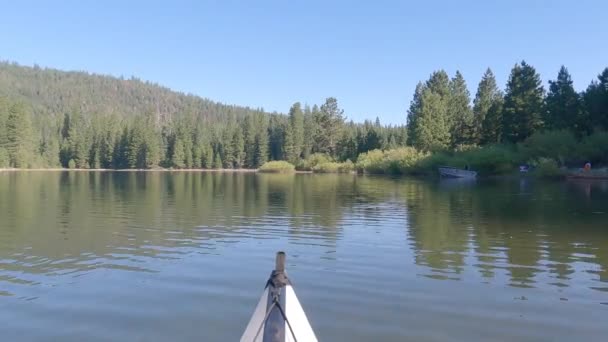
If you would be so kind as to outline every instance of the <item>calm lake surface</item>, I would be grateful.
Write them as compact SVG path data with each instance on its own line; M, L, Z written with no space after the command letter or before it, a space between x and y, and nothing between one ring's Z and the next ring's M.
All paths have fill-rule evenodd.
M276 250L288 252L288 273L320 341L606 341L608 334L608 183L563 182L549 183L527 180L461 182L344 175L273 175L247 174L124 172L0 172L0 336L6 341L237 341L246 325L274 263Z

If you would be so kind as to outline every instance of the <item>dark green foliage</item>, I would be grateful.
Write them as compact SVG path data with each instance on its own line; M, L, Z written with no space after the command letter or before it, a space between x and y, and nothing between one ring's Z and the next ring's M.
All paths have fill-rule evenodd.
M417 137L414 146L423 151L429 151L445 149L450 145L450 133L448 124L446 100L442 99L440 94L427 87L423 92L421 99L421 106L419 116L416 120L416 126L413 133Z
M493 72L488 68L482 77L474 100L473 112L474 118L474 125L475 129L472 143L476 144L485 143L494 143L499 142L500 134L500 127L502 124L502 109L501 105L502 101L502 95L497 86Z
M457 71L455 76L450 83L450 96L448 102L448 110L447 112L449 125L451 133L451 140L452 146L463 145L470 145L476 143L476 134L474 116L470 104L470 95L463 77L461 73Z
M9 160L9 166L17 168L23 168L30 167L34 161L35 155L34 139L29 114L26 110L23 105L13 104L8 109L8 113L5 124L5 141L1 147L5 149Z
M407 121L407 128L408 130L407 141L409 145L413 145L417 142L416 129L418 125L417 120L419 118L422 105L421 102L422 96L425 86L422 82L419 82L415 89L414 95L409 107Z
M558 131L553 131L539 132L532 135L521 144L520 153L522 155L527 159L532 159L541 157L550 158L558 162L562 165L567 161L571 161L577 154L577 145L578 143L573 133L567 130L562 130Z
M338 107L337 99L331 97L326 99L325 103L321 106L319 111L313 113L318 129L316 133L315 140L316 146L314 150L316 152L326 153L334 157L337 156L337 145L344 122L343 110Z
M285 134L285 159L295 164L302 156L304 149L304 115L301 108L301 104L297 102L290 108L289 115L289 122Z
M608 67L598 76L598 80L591 83L585 92L583 96L585 113L585 117L581 126L586 126L588 131L604 129L602 130L608 130Z
M554 130L561 130L568 129L581 134L587 129L580 126L582 113L582 106L579 94L574 89L571 77L566 68L562 66L555 81L549 81L549 91L546 100L546 110L545 127Z
M215 154L215 160L214 158L213 168L216 169L221 169L223 165L221 157L219 152Z
M491 105L486 115L482 124L482 128L481 141L482 144L491 144L500 143L502 140L502 126L503 118L502 120L503 110L503 100L501 96Z
M507 85L502 117L502 134L503 140L511 142L519 142L524 140L538 130L543 126L544 96L544 91L540 76L533 67L522 61L521 64L516 64L512 70Z
M408 136L412 145L422 150L437 150L447 148L451 143L451 131L454 121L448 109L451 96L450 81L446 72L442 70L433 73L424 85L420 84L416 87L416 91L408 113Z

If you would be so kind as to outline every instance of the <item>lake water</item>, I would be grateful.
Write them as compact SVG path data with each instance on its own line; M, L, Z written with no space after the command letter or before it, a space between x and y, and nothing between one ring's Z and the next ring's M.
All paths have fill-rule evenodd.
M0 172L0 336L6 341L237 341L246 325L274 263L275 251L284 250L288 253L288 272L318 338L324 341L605 341L608 337L608 183L563 182L547 183L527 179L467 182L344 175L279 175L210 173L100 172Z

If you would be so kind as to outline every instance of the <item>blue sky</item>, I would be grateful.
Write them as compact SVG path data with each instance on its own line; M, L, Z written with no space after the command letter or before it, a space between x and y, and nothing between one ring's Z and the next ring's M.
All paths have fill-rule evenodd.
M452 75L458 69L464 74L473 97L482 72L488 67L493 68L500 86L504 87L510 68L523 58L538 69L545 83L554 78L562 63L569 68L577 89L583 90L608 63L608 1L563 0L457 1L277 1L105 1L11 1L3 4L0 13L0 59L70 70L80 70L126 77L134 76L180 90L223 102L286 112L293 102L322 103L327 96L337 97L347 116L357 121L378 116L384 122L405 124L405 114L417 81L426 79L433 70L443 68Z

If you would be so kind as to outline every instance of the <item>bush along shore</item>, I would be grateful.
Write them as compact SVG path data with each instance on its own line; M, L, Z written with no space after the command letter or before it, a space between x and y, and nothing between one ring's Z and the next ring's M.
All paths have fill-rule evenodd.
M518 174L520 166L525 165L532 175L550 179L559 179L576 172L588 162L595 165L605 164L608 159L608 132L597 132L578 140L570 131L549 131L536 133L520 144L497 144L480 147L476 146L462 146L453 150L442 150L434 152L424 152L412 147L405 147L383 150L378 149L362 153L358 157L355 164L349 160L337 161L324 154L314 154L294 165L283 161L266 163L260 170L265 172L306 171L317 173L348 173L355 172L367 174L406 175L428 176L437 175L439 166L449 166L459 168L467 167L478 172L481 177L504 176Z

